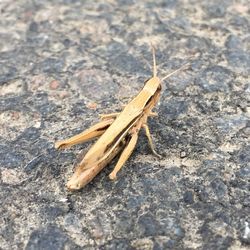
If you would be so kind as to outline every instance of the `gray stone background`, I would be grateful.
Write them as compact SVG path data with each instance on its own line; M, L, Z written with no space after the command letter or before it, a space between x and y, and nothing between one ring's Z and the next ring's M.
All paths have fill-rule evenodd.
M0 249L106 249L248 249L250 241L249 199L250 157L249 134L249 109L250 37L249 2L245 0L200 1L196 0L137 1L133 0L107 1L45 0L0 0L0 199ZM119 174L116 182L109 181L108 176L115 163L105 168L91 183L79 192L68 192L65 187L66 180L72 175L74 162L88 149L90 143L59 152L54 149L54 141L71 136L87 128L98 120L98 114L117 111L136 94L151 75L151 58L150 41L157 47L157 60L159 67L159 75L163 76L190 60L190 56L195 55L190 68L179 73L164 82L161 100L156 110L159 114L158 118L150 119L150 126L158 152L165 156L160 161L151 154L145 135L141 133L136 150Z

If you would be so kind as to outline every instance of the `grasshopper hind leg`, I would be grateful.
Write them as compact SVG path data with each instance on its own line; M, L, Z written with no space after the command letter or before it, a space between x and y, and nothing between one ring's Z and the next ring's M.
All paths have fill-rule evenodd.
M110 173L109 178L112 180L116 179L116 176L119 171L125 163L133 151L137 142L138 138L138 133L136 132L134 133L133 133L128 143L124 149L113 171Z
M88 129L79 134L76 135L72 137L61 141L57 141L55 144L55 148L57 149L61 149L68 148L74 145L82 143L90 140L96 137L98 137L102 135L112 123L113 123L114 119L106 119L94 125Z

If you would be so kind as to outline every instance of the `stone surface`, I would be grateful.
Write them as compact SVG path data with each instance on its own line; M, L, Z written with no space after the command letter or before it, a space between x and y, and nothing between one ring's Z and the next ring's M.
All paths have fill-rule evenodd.
M237 1L190 1L167 0L161 1L121 1L27 0L14 1L4 0L0 2L0 229L0 249L7 249L215 249L248 249L250 242L250 211L249 186L250 174L249 119L250 27L249 4L247 0ZM87 186L82 191L71 193L66 190L65 185L72 172L74 163L88 148L90 142L61 152L54 149L54 140L68 137L85 129L97 121L99 113L116 112L142 88L143 82L151 76L151 56L150 41L156 47L159 76L164 76L190 60L191 66L166 80L163 84L162 98L156 109L158 117L149 119L149 123L158 152L164 156L160 160L151 154L145 134L141 133L136 149L113 183L107 177L115 163L109 165Z

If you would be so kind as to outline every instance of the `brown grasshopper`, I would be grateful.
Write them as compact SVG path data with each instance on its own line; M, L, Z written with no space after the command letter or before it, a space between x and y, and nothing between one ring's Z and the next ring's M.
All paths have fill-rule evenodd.
M81 133L63 141L59 141L55 143L55 148L60 149L69 147L84 142L96 137L100 137L90 149L85 156L77 166L75 172L67 184L68 190L77 190L83 187L91 181L117 154L121 152L120 157L113 171L110 173L109 178L113 180L116 179L117 172L120 170L131 154L136 144L138 137L138 133L143 126L151 149L155 155L159 156L155 151L152 139L147 122L148 116L157 116L157 114L152 112L159 99L162 87L161 82L180 70L184 68L187 64L178 69L161 79L157 77L157 71L155 55L155 51L152 45L153 63L153 75L150 79L146 81L144 86L138 95L124 107L123 112L101 115L101 121L95 125Z

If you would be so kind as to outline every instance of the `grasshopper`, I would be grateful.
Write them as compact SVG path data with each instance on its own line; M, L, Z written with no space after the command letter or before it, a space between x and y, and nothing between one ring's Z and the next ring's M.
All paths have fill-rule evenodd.
M68 139L56 142L54 147L57 149L67 148L74 145L85 142L96 137L100 137L94 144L76 167L76 169L73 175L67 183L67 188L70 190L78 190L82 188L90 182L107 164L111 162L114 157L120 153L120 157L113 171L109 174L109 178L112 180L116 179L117 174L132 153L136 145L138 138L138 133L142 127L143 128L148 139L151 150L157 156L159 156L155 150L149 128L147 122L148 117L153 116L157 116L157 114L152 111L159 99L162 86L161 82L180 70L184 68L187 64L169 74L161 79L157 75L157 70L154 47L152 45L153 65L153 76L145 82L144 86L138 95L127 104L122 112L103 115L101 115L101 121L83 132Z

